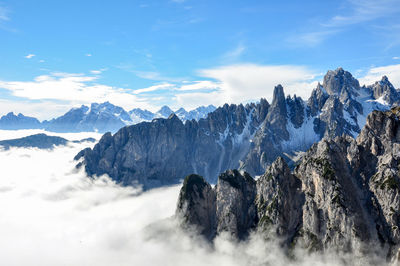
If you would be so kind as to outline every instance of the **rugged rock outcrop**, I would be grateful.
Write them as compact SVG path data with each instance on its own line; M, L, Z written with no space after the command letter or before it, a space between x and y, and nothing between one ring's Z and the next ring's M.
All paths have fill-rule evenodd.
M205 118L198 121L191 120L184 123L172 116L168 120L157 119L149 123L144 123L123 128L113 135L106 134L94 148L83 151L75 158L83 161L78 166L84 166L88 174L95 175L107 174L113 179L126 185L141 183L146 187L177 183L184 176L194 173L201 175L209 182L216 183L218 174L228 169L238 169L246 171L253 176L262 175L270 164L281 155L292 167L298 151L305 151L314 143L325 137L332 137L344 135L357 136L365 123L367 114L374 110L389 110L390 104L379 100L382 94L373 93L375 87L360 87L359 82L348 72L339 67L336 71L329 71L324 78L323 85L319 84L306 102L299 97L285 97L282 85L275 86L271 105L263 98L259 102L245 105L225 105L212 112ZM382 89L377 91L388 91L397 96L397 91L389 90L390 85L382 85Z
M257 212L254 203L256 192L256 182L246 173L241 173L236 170L229 170L220 175L217 184L213 189L201 176L195 175L190 175L185 178L183 186L180 193L178 204L177 213L184 221L183 226L194 225L205 236L209 239L213 239L218 234L222 232L229 232L234 236L240 239L245 238L249 232L249 228L255 228L257 220Z
M215 181L220 170L227 165L231 168L235 168L239 159L246 147L230 142L228 135L231 131L237 135L244 132L243 138L247 138L248 145L250 145L249 134L255 131L255 126L246 123L247 115L258 115L251 110L253 106L230 106L227 105L210 114L208 119L201 120L197 122L194 120L183 123L174 113L167 119L156 119L151 122L146 122L133 126L123 128L113 135L109 133L104 135L96 146L92 149L87 149L80 152L75 159L85 158L82 163L89 175L100 175L106 173L124 185L141 184L146 188L179 182L182 177L194 172L206 177ZM225 131L227 135L222 135L220 131ZM225 129L230 127L230 132Z
M183 183L183 186L179 195L178 206L176 215L178 216L184 221L183 226L194 226L197 231L211 240L216 234L216 206L215 202L216 197L215 192L210 185L204 179L204 178L198 175L193 174L186 177Z
M301 247L313 251L333 250L345 253L352 252L359 255L371 254L390 260L397 260L400 243L400 114L400 108L395 108L389 111L374 111L368 117L364 128L356 139L349 136L326 138L315 144L304 154L292 172L280 156L253 185L248 186L248 195L237 189L236 194L229 190L219 190L220 182L234 183L234 175L220 175L218 184L213 190L215 194L224 194L212 198L214 205L223 209L218 212L225 214L217 219L218 224L229 223L230 225L215 231L216 234L226 231L234 236L238 235L237 230L231 230L239 226L238 220L232 219L229 214L233 213L227 203L234 201L236 206L247 205L242 214L243 220L255 223L241 223L241 236L254 232L268 238L279 236L282 246L289 252L294 247ZM191 216L191 209L181 209L186 199L180 198L177 211L181 216ZM251 184L251 178L247 177L247 184ZM257 211L256 216L252 215L255 207ZM180 193L185 193L183 187ZM241 216L235 213L235 217Z

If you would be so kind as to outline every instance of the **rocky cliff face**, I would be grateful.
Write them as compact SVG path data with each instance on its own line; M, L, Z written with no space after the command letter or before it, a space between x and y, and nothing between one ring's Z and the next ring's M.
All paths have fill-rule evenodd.
M313 251L332 250L345 253L352 252L359 255L372 254L391 260L396 260L400 245L400 171L400 109L396 108L389 111L374 111L368 117L364 128L356 139L349 136L326 138L315 144L305 153L292 172L282 157L272 163L260 178L254 181L246 174L240 174L234 171L228 171L220 176L217 184L213 189L203 180L203 188L211 197L198 198L198 203L187 209L181 208L193 194L183 186L178 204L177 213L182 217L191 217L193 209L203 206L200 212L212 211L211 220L207 227L213 236L222 232L227 232L238 237L245 236L251 232L255 232L269 238L278 236L283 247L289 252L294 247L301 247ZM198 220L184 220L184 224L205 225ZM209 209L205 207L205 202L213 207ZM192 180L190 176L185 179L186 183ZM226 226L218 227L221 223Z
M250 228L255 228L257 221L257 212L254 203L256 192L256 182L246 173L243 174L236 170L229 170L220 175L217 184L213 189L201 176L195 175L190 175L185 178L183 187L181 190L178 203L177 215L184 220L184 226L195 226L199 233L205 235L208 239L212 239L218 234L222 232L229 232L240 239L245 238L248 234Z
M149 187L179 182L182 177L192 173L200 174L209 182L216 183L218 174L228 169L241 169L254 176L263 174L269 165L280 155L292 166L294 162L294 158L298 151L305 151L314 143L325 137L332 137L344 135L357 136L365 123L367 114L374 110L388 110L392 105L381 100L382 95L393 95L391 104L396 105L398 93L386 78L378 85L360 87L358 81L348 72L339 67L336 71L329 71L324 78L323 84L314 89L308 101L304 101L299 97L285 97L283 87L279 85L275 87L271 105L263 98L257 103L242 105L225 105L210 113L203 120L182 122L173 115L166 119L157 119L149 123L144 123L123 128L113 136L106 134L93 150L82 151L75 159L84 159L78 166L84 166L88 174L93 175L107 174L112 178L126 185L139 183Z

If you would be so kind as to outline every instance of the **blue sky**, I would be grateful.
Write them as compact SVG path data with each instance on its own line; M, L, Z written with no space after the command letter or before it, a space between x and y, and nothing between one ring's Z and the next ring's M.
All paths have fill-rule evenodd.
M350 71L363 82L372 82L384 74L388 75L396 87L400 87L400 0L289 1L242 1L174 0L146 1L56 1L0 0L0 115L10 111L21 112L41 118L48 118L63 113L72 106L108 100L127 109L138 107L154 110L165 104L174 108L183 107L190 109L200 105L247 102L264 97L270 98L275 84L282 83L288 93L295 93L306 98L326 71L340 66Z

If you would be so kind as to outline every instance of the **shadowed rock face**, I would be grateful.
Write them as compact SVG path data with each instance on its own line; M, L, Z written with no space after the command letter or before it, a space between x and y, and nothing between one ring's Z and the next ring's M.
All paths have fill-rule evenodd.
M245 174L236 179L235 170L220 175L217 186L212 190L216 208L216 216L212 231L218 234L225 231L237 237L242 237L253 231L267 238L279 236L282 244L288 251L296 245L314 251L331 249L343 252L353 252L357 255L371 254L390 259L397 259L400 243L400 171L400 109L396 108L389 111L374 111L368 116L366 124L356 139L347 136L323 139L310 147L292 172L283 159L279 158L268 167L264 175L255 181ZM180 208L186 201L187 196L179 200L177 212L184 216L191 216L192 209L184 209ZM203 224L196 219L192 224ZM239 181L246 185L238 186ZM207 213L207 208L201 210Z
M219 176L217 185L213 188L201 177L197 175L190 175L185 178L183 186L180 193L177 210L176 214L183 219L183 226L188 226L193 225L197 227L198 231L209 239L212 239L219 233L227 231L240 239L245 238L249 232L249 228L254 228L257 221L257 215L254 203L256 191L256 182L246 173L241 174L238 170L229 170Z
M271 163L281 155L291 166L295 163L292 159L298 151L306 151L314 143L325 137L335 137L344 135L357 136L366 121L366 116L372 109L388 110L390 106L382 104L375 98L372 87L360 87L357 80L352 77L350 73L340 68L328 72L324 79L323 86L319 84L307 102L298 97L285 97L281 84L275 87L271 105L264 98L255 104L225 105L212 112L204 119L182 122L173 114L167 119L156 119L150 122L122 128L114 135L106 134L93 149L86 149L75 157L82 162L77 166L83 166L89 175L107 174L113 179L125 185L140 184L147 188L180 182L181 178L193 173L203 176L208 182L216 183L218 174L229 169L238 169L243 170L254 176L263 174ZM387 93L398 93L385 84L377 96Z
M197 229L199 233L205 236L209 239L211 239L216 235L216 197L215 192L211 187L204 179L204 178L198 175L192 174L185 178L179 197L176 215L180 217L184 222L184 225L193 225Z

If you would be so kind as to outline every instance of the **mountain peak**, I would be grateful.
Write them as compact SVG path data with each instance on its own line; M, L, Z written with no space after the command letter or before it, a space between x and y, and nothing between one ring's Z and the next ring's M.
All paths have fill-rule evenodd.
M350 72L344 70L344 69L340 67L335 70L329 70L325 76L324 77L323 82L323 86L328 93L328 94L333 95L339 95L343 92L341 91L346 91L350 93L354 91L354 90L358 90L360 87L358 80L354 78Z
M182 107L180 108L175 112L178 113L186 113L187 111Z
M168 117L169 120L174 120L179 119L177 120L181 121L175 113L171 113Z
M372 85L367 87L371 90L372 95L375 99L380 101L385 104L391 105L395 103L400 101L400 95L389 80L387 76L383 76L381 80L376 82Z
M338 67L335 71L335 72L340 73L344 73L345 71L342 67Z
M167 106L165 105L161 107L161 108L156 114L157 117L168 117L174 112Z
M273 94L273 99L272 104L277 103L284 101L285 101L285 96L283 88L281 84L277 84L279 85L275 86Z
M96 108L101 107L118 107L108 101L106 101L102 103L92 103L91 106L92 107Z

